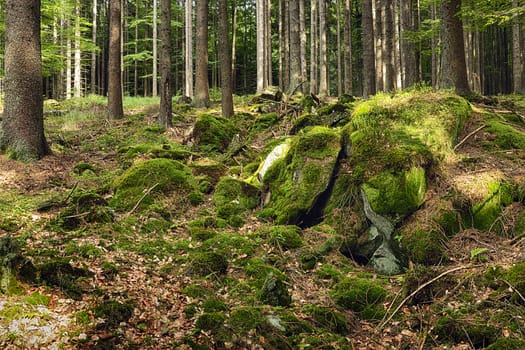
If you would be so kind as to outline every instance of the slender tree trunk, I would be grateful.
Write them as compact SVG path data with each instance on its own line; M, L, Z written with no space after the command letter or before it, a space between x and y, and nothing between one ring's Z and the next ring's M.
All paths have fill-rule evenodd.
M299 0L299 15L300 37L300 46L301 74L302 82L307 81L307 67L306 52L307 38L306 29L305 0ZM301 90L303 93L307 90L304 83L301 87Z
M72 96L72 47L70 35L67 35L66 42L66 99L70 99ZM69 29L69 23L70 25L69 19L65 19L65 27Z
M234 115L233 102L232 71L231 73L232 62L231 56L232 52L230 46L229 34L228 7L228 0L219 0L219 49L221 69L221 74L222 112L222 116L226 117L230 117Z
M320 0L319 5L319 29L320 39L319 43L320 53L320 71L319 96L329 96L328 77L328 71L327 48L327 36L326 13L326 4L324 0Z
M318 94L318 66L319 56L318 57L319 48L318 50L319 44L318 21L319 16L318 13L318 0L311 0L311 18L310 43L310 93L316 95Z
M514 19L512 29L512 75L513 89L512 89L514 93L525 93L524 79L524 64L525 66L524 53L525 47L523 47L523 40L522 36L523 32L521 28L520 18L518 17ZM518 8L520 5L520 0L513 0L512 3L514 8Z
M194 94L193 85L193 44L192 40L193 36L192 13L192 0L186 0L185 3L185 95L189 97L193 98Z
M387 0L372 0L373 12L372 14L373 18L373 32L374 36L375 52L374 56L375 60L375 75L376 83L375 81L376 91L380 92L384 90L383 67L383 48L382 37L383 39L382 30L383 27L382 22L382 11L381 2Z
M43 112L43 96L40 27L40 0L5 0L5 26L6 30L5 53L5 104L3 121L1 125L0 136L0 149L16 159L27 161L36 160L51 153L44 135Z
M160 103L159 124L164 127L168 128L173 126L172 119L172 109L171 68L171 0L160 0L161 12L160 48L160 71L161 75L160 86Z
M438 88L438 84L440 73L439 57L438 53L439 43L439 38L434 34L431 39L432 55L431 61L432 61L432 88ZM431 7L431 18L434 22L438 18L437 11L437 6L434 1Z
M462 23L459 14L461 7L461 0L444 0L442 4L442 28L443 32L442 53L442 65L441 73L442 73L440 85L441 88L455 88L456 93L460 95L468 95L470 91L468 84L466 66Z
M264 21L265 17L264 0L256 0L256 41L257 77L257 92L261 92L265 87L265 72L266 70L265 65L266 57L264 47L265 49L265 25Z
M289 0L290 30L290 92L296 91L299 87L302 82L301 69L300 44L300 31L299 20L299 5L298 0Z
M344 39L343 37L344 45L344 93L352 95L353 93L353 81L352 52L352 4L351 0L344 0Z
M96 45L97 47L97 0L93 0L92 15L93 16L92 23L92 42L93 48L91 54L91 68L90 66L91 72L91 94L97 94L96 74L97 56Z
M81 79L81 53L80 42L81 38L80 27L80 0L77 0L75 8L75 42L74 47L75 45L74 64L74 97L81 97L82 88Z
M362 22L363 44L363 97L366 98L376 93L376 88L375 84L376 80L375 73L375 57L374 34L374 27L372 13L372 4L373 0L362 0Z
M109 37L108 88L108 114L109 118L115 119L124 118L122 99L121 59L121 0L110 0L110 24Z
M289 5L289 1L285 0L283 3L282 16L283 14L283 36L281 40L283 41L283 78L284 82L282 88L285 91L289 89L291 76L290 75L290 26Z
M158 43L157 24L157 7L158 9L157 2L159 0L153 0L153 27L152 54L153 58L152 67L152 96L158 96L158 87L157 78L158 74L157 70L158 64L157 41Z
M135 23L136 21L135 29L135 33L134 52L136 58L138 54L139 34L139 26L138 22L139 16L139 3L140 2L136 1L135 8ZM134 62L134 96L138 96L138 65L138 61L135 57Z
M265 32L264 30L265 44L264 50L265 58L265 85L267 86L273 84L272 79L272 51L271 28L271 0L265 0L264 6L265 12L264 24Z
M413 18L414 11L413 0L400 0L401 7L400 14L401 36L402 80L403 84L402 87L407 88L413 86L416 81L416 66L415 45L409 38L410 32L414 31L414 16Z
M232 7L232 37L231 44L232 42L231 49L231 62L232 60L231 66L232 78L231 76L232 82L232 94L235 89L236 81L235 77L236 61L236 52L237 30L237 1L233 0Z
M196 64L195 95L193 103L196 107L209 107L210 102L209 93L208 66L208 0L197 0L196 4L196 53L197 57Z
M383 28L383 48L384 46L383 55L384 87L385 91L390 91L394 90L397 78L394 69L394 50L395 52L394 39L395 35L394 30L393 1L382 1L382 11L384 19Z
M337 45L337 78L338 96L341 96L343 93L343 73L341 55L342 57L341 50L341 0L337 0L336 3L337 28L336 29L337 33L336 37Z

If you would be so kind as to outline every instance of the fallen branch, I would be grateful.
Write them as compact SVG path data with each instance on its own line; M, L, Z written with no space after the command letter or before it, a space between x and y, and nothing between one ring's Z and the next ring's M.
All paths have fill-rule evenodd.
M525 299L523 295L519 292L520 291L506 280L505 279L501 279L501 281L502 281L510 287L513 291L517 293L517 294L524 303L525 303Z
M445 276L453 272L465 269L475 267L471 265L467 265L465 266L460 266L446 271L426 282L420 286L414 291L404 299L402 301L388 318L384 321L378 326L381 330L394 316L401 309L405 303L427 286L431 284Z
M143 195L137 202L134 206L126 215L126 217L132 214L139 206L145 198L147 196L151 193L152 190L156 188L159 184L160 183L156 183L146 191Z
M76 189L79 183L78 180L74 185L73 187L66 198L62 201L62 204L66 204L68 200L69 200Z
M488 126L485 124L483 124L483 125L467 135L466 137L457 144L454 146L453 150L455 151L464 143L471 137L484 128Z

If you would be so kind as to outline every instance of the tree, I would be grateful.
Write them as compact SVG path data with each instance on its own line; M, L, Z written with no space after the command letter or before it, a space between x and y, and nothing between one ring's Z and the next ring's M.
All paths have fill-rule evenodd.
M523 16L518 16L513 20L512 31L512 60L513 66L512 68L513 92L518 93L525 93L525 67L524 69L525 61L524 57L525 45L525 39L523 38L524 34L520 20ZM520 4L520 0L512 0L512 4L514 8L519 8Z
M256 0L256 33L257 71L257 91L259 92L269 85L268 66L268 34L268 26L266 22L270 18L267 18L269 2L265 0Z
M456 93L460 95L468 95L470 91L468 83L465 57L463 31L462 22L460 16L461 4L461 0L444 0L441 7L442 15L442 55L441 74L440 88L455 88Z
M195 87L195 97L193 103L196 107L208 107L210 103L209 93L208 70L208 0L196 0L196 52Z
M229 32L228 9L228 4L227 0L219 0L219 49L220 53L221 75L222 110L222 116L227 117L233 116L234 112L233 106L232 65L232 52L230 47Z
M352 4L350 0L344 0L344 24L345 22L343 39L344 41L344 94L353 94L353 87L352 52Z
M185 3L185 95L189 97L194 97L193 90L193 44L192 13L192 0L186 0Z
M319 67L320 71L319 82L319 95L324 96L329 96L328 75L327 45L327 34L326 15L327 17L326 8L326 2L323 0L319 0L319 60L320 58Z
M108 114L109 118L116 119L123 118L124 116L122 98L121 60L121 0L110 0L110 17L109 40L108 74Z
M75 30L74 34L75 38L74 45L74 77L73 81L74 87L74 97L81 97L82 93L81 74L81 46L81 38L80 21L81 23L80 9L81 5L80 0L76 0L75 11Z
M5 102L3 123L0 132L0 148L14 158L25 161L36 160L51 153L44 135L43 114L43 95L40 26L40 0L5 0L5 23L6 27L5 50Z
M374 31L374 27L372 17L372 0L362 0L362 12L363 58L363 97L366 98L376 93L376 88L375 83L376 79L375 74L375 62Z
M171 68L171 0L160 0L161 12L160 47L160 71L161 75L160 88L160 103L159 124L162 126L167 128L172 126L172 109Z
M318 49L319 45L318 24L318 0L312 0L311 3L310 42L310 93L315 95L318 94Z
M157 14L157 10L158 6L157 4L157 0L153 0L153 20L152 25L153 23L152 53L153 57L152 64L152 96L158 96L158 85L157 80L158 70L157 72L158 66L158 60L157 43L158 39L157 20L158 15Z
M91 51L91 94L97 94L96 83L96 76L97 54L96 48L97 42L97 0L93 0L92 11L92 43L93 47Z
M413 86L416 82L416 57L415 44L410 38L410 34L415 30L414 15L414 5L413 0L400 0L400 15L401 37L401 48L402 72L401 70L402 78L402 87L407 88Z
M289 0L290 34L290 92L293 92L297 90L303 82L302 72L301 65L301 56L299 16L299 5L298 0Z

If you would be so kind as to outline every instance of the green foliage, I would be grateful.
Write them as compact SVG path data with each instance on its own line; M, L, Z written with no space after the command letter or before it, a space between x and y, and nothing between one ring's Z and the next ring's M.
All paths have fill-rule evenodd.
M225 152L234 136L237 131L237 129L231 121L225 118L208 114L202 114L198 116L193 129L193 137L195 144L199 149L203 150L221 152Z
M361 318L369 320L378 320L382 318L385 312L382 304L387 296L387 292L380 284L380 282L369 279L359 278L345 278L334 286L330 294L331 297L337 305L356 312Z
M285 250L298 248L302 246L303 242L301 236L301 230L299 227L291 225L276 225L274 226L261 227L258 231L259 234L270 242L274 246L279 247Z

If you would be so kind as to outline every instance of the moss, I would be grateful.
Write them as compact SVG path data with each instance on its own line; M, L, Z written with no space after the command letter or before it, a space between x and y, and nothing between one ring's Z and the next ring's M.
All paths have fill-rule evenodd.
M182 291L183 294L193 298L200 299L212 294L213 294L214 291L201 285L197 284L192 284L190 285L185 287Z
M410 302L413 304L427 304L442 297L450 290L455 287L456 283L453 277L449 276L445 276L421 289L411 298ZM407 295L411 294L421 286L434 278L440 274L440 270L432 267L422 266L418 266L416 265L414 269L407 272L405 279L404 293Z
M81 300L84 289L79 282L80 278L90 277L91 273L87 269L74 267L65 259L57 259L45 263L39 266L38 268L41 280L50 285L60 287L67 296L76 300Z
M486 122L488 126L488 131L494 134L494 138L493 143L500 149L505 150L514 149L518 149L525 150L525 134L517 129L512 124L504 122L498 119L493 119Z
M175 190L179 191L181 196L186 192L190 192L195 189L197 185L189 168L177 161L165 159L151 159L153 160L138 161L118 178L114 181L115 194L109 205L119 210L130 210L142 199L138 208L143 209L154 203L155 196L168 193Z
M113 328L118 326L122 322L128 322L131 317L132 317L135 304L131 302L122 303L118 301L114 300L108 300L97 305L93 308L93 312L95 317L104 318L104 324L103 324L105 328Z
M191 263L190 266L190 271L194 274L203 277L212 274L222 275L226 273L228 266L228 261L224 255L218 253L212 252L195 252L190 258Z
M334 286L330 294L331 297L337 305L356 312L361 318L369 320L377 320L384 316L384 310L382 304L385 299L387 294L386 290L382 287L378 281L360 278L345 278Z
M446 257L444 255L445 248L443 244L445 238L441 232L423 230L417 229L418 230L411 231L401 230L401 246L406 252L409 259L414 263L426 265L436 265L443 261Z
M307 305L305 308L307 313L311 315L316 325L325 329L330 332L332 332L344 335L349 333L349 328L346 320L343 314L340 313L329 308L316 306L312 305Z
M260 245L260 240L252 235L247 235L236 232L219 232L211 238L203 242L200 250L205 251L215 251L229 257L237 262L242 264L244 260L252 256L257 250Z
M193 153L184 146L174 143L167 142L162 144L156 143L145 143L128 146L121 147L118 151L120 153L124 153L125 157L129 159L135 158L141 155L144 155L150 158L163 158L175 160L184 160L189 158Z
M297 136L292 142L291 148L284 160L276 162L269 168L264 177L263 182L268 185L271 196L267 207L275 210L277 224L294 224L309 225L309 221L319 220L322 215L324 204L323 194L327 191L336 165L341 147L339 134L335 131L324 127L316 127Z
M482 320L474 321L446 316L438 320L432 332L439 337L442 341L449 341L453 343L458 343L463 341L471 343L475 348L482 348L487 346L495 341L499 332L496 328L488 325Z
M294 135L298 133L300 131L306 128L306 127L320 125L324 125L323 120L316 114L311 114L307 113L302 115L294 121L294 123L290 130L290 135Z
M221 300L215 297L213 297L208 299L203 303L202 307L205 313L206 312L227 311L228 311L228 306Z
M82 163L78 163L73 167L72 172L77 175L82 175L84 172L89 171L93 173L97 173L98 171L98 169L94 166L84 162L80 162Z
M290 305L292 301L291 295L288 291L287 283L281 278L277 275L272 274L274 273L269 273L266 278L260 291L259 292L259 298L263 303L274 306L281 306L286 307Z
M514 227L514 235L516 236L523 235L521 234L525 233L525 210L522 210L516 219Z
M244 221L243 217L243 213L248 210L254 209L258 205L259 197L259 189L256 187L241 180L228 177L222 177L216 187L213 196L213 201L216 206L216 211L218 216L228 221L232 226L237 227L241 226Z
M525 348L525 340L521 339L511 338L500 338L496 340L496 341L484 349L489 350L520 350Z
M49 302L50 302L51 298L50 296L43 295L37 292L35 292L31 294L31 295L24 298L23 301L31 305L39 305L48 306Z
M327 280L332 280L336 282L337 282L341 279L342 275L342 273L332 265L330 264L323 264L320 269L316 271L317 276L322 279Z
M219 312L212 312L210 313L205 313L200 316L197 320L195 326L199 330L217 332L223 325L226 319L225 315Z
M506 182L493 181L489 183L486 190L488 193L480 203L475 204L472 206L473 226L481 230L491 230L497 232L501 231L501 228L497 221L502 209L512 203L514 189L512 185Z
M435 218L436 221L447 238L451 238L452 237L461 230L461 226L460 217L459 213L454 210L446 210L441 212L439 216Z
M66 230L74 230L86 223L109 223L113 221L114 215L107 202L102 196L92 191L83 191L72 194L70 201L70 204L57 215L50 223Z
M208 158L201 158L190 162L189 166L196 175L206 175L214 186L225 173L227 169L225 165L221 162Z
M242 307L232 311L228 320L228 324L231 328L234 334L239 335L243 335L247 333L251 330L256 329L266 322L266 320L260 308L250 307Z
M199 241L205 241L212 238L216 236L218 234L213 230L200 227L190 227L189 231L191 236L196 240Z
M414 167L407 171L399 174L388 171L383 172L367 181L362 187L366 194L372 209L377 213L391 218L397 220L419 207L423 203L426 191L426 184L425 169L418 167Z
M257 288L261 288L264 283L267 275L271 274L284 281L287 281L287 277L282 271L275 267L269 264L270 263L266 260L258 257L256 258L249 259L244 267L245 272L247 276L256 278L253 282Z
M253 122L253 123L250 127L249 131L251 135L254 135L262 131L264 131L268 129L279 122L280 118L278 114L274 112L270 112L272 113L260 114L258 115Z
M522 295L525 295L525 262L520 262L511 267L504 275L503 277L508 283L512 285L514 289ZM512 299L521 303L523 303L517 292L512 292Z
M258 234L266 239L274 246L279 247L286 250L291 249L295 249L301 247L303 243L301 236L301 230L299 227L292 225L273 225L275 226L263 227L258 230Z
M197 117L193 130L193 139L197 147L202 150L222 152L226 151L232 139L237 132L237 129L231 121L225 118L217 116L213 116L208 114L202 114Z

